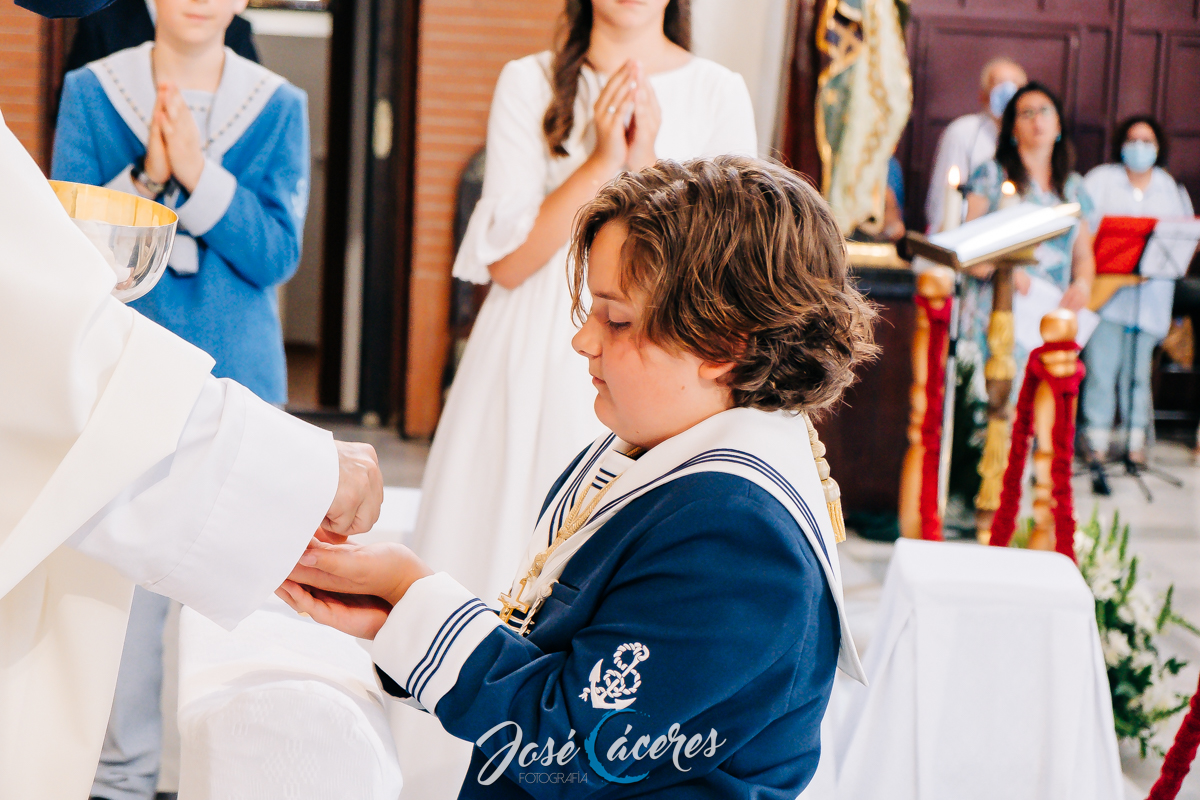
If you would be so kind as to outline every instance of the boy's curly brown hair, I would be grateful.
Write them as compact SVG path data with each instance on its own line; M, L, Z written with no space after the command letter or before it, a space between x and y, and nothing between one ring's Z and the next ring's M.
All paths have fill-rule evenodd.
M645 296L639 335L668 350L683 350L711 362L736 364L726 377L735 405L771 411L781 409L818 413L833 406L855 379L854 369L878 353L873 340L874 307L848 281L844 240L826 202L801 176L779 165L735 155L685 162L659 161L655 166L619 177L582 208L577 218L569 268L573 317L581 323L587 317L583 302L588 255L599 230L611 222L627 228L621 266L621 288L628 296Z

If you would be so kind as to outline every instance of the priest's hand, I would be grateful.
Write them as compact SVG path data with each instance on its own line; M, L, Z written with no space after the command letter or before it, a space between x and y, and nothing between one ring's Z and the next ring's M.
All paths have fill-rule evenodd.
M190 193L194 191L203 171L205 162L200 133L192 113L177 86L170 82L165 81L158 84L157 120L162 130L173 174L180 184Z
M378 519L383 498L383 481L376 452L370 444L343 442L335 442L339 463L339 479L337 491L326 516L316 534L320 540L331 543L343 543L347 536L369 531Z
M367 545L347 544L333 545L314 540L301 558L300 562L276 593L292 607L317 621L361 638L373 638L385 621L390 608L400 601L414 582L433 573L409 548L393 543L379 543Z

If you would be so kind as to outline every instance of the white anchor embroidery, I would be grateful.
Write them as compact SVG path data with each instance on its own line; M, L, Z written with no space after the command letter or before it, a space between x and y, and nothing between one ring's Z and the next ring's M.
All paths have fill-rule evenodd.
M585 700L590 699L593 707L599 709L622 709L632 705L637 698L633 696L641 685L640 675L635 668L637 664L648 660L650 653L649 648L642 643L623 643L614 653L613 659L616 669L608 669L601 675L604 659L596 662L589 676L590 686L584 689L580 697ZM623 657L628 651L630 660L628 664L624 662ZM604 685L600 686L602 678Z

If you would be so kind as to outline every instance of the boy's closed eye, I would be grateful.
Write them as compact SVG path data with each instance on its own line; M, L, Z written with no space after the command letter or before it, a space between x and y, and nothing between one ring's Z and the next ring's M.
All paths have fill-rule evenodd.
M631 323L629 322L623 322L610 318L606 322L607 327L614 332L622 331L630 327Z
M633 323L633 313L622 304L609 300L603 300L596 303L591 312L611 331L618 332L629 329Z

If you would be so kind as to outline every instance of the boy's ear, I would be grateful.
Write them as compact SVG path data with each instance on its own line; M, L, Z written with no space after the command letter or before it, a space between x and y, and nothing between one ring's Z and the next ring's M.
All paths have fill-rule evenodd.
M717 381L723 378L736 366L736 362L732 361L726 362L702 361L699 370L699 377L705 380ZM741 335L734 346L734 355L739 357L743 355L747 346L747 336Z
M725 377L736 365L735 362L716 362L702 361L699 367L698 373L700 378L704 380L714 381L718 381Z
M247 8L249 0L234 0L232 10L235 15L243 13Z

